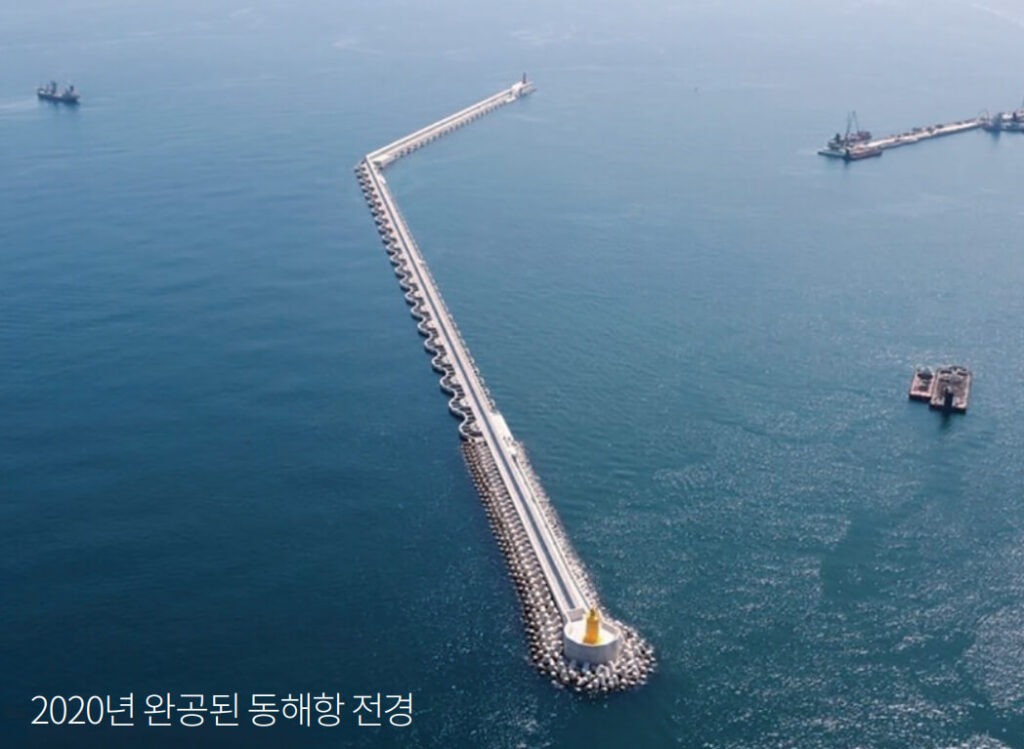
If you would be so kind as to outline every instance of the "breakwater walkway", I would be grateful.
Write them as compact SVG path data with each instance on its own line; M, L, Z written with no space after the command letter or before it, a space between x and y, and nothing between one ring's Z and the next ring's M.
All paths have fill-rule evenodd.
M490 394L382 173L394 161L494 110L530 94L535 88L525 75L512 86L368 154L357 166L355 171L410 309L440 378L441 389L450 396L448 408L458 419L463 453L520 597L531 653L535 665L554 680L582 692L601 693L643 684L655 665L652 649L633 629L602 614L596 591L574 550L520 443L516 441Z
M979 117L954 122L914 128L909 131L888 136L875 140L866 142L865 146L887 149L915 144L925 140L957 134L978 128L983 123Z

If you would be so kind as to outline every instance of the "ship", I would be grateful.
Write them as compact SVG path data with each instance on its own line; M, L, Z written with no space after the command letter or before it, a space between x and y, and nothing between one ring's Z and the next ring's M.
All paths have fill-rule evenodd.
M36 92L39 99L53 102L69 104L78 104L80 100L80 94L76 91L74 86L69 84L63 91L59 91L56 81L52 81L47 85L38 87Z

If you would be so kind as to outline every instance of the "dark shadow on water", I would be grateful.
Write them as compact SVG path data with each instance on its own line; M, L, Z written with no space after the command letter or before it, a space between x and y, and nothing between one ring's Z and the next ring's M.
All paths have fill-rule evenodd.
M952 411L939 411L940 421L940 431L944 432L952 428L953 424L964 418L965 414Z

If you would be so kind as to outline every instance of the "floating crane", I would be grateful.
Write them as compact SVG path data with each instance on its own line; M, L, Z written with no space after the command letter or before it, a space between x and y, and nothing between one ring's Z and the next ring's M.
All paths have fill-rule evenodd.
M847 146L871 140L871 132L866 130L862 130L859 124L857 114L855 110L851 110L847 115L847 124L845 134L842 138L842 145Z

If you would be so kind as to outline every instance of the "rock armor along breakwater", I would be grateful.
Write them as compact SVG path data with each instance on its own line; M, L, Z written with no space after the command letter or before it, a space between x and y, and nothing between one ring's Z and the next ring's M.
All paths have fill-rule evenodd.
M538 669L555 683L589 694L602 694L644 684L656 665L652 647L632 628L604 614L594 585L573 549L553 507L530 464L523 446L514 438L486 386L382 173L396 160L498 108L530 94L535 88L525 75L512 86L371 153L356 166L356 174L411 312L444 392L449 396L448 409L459 421L462 452L519 595L531 658Z

